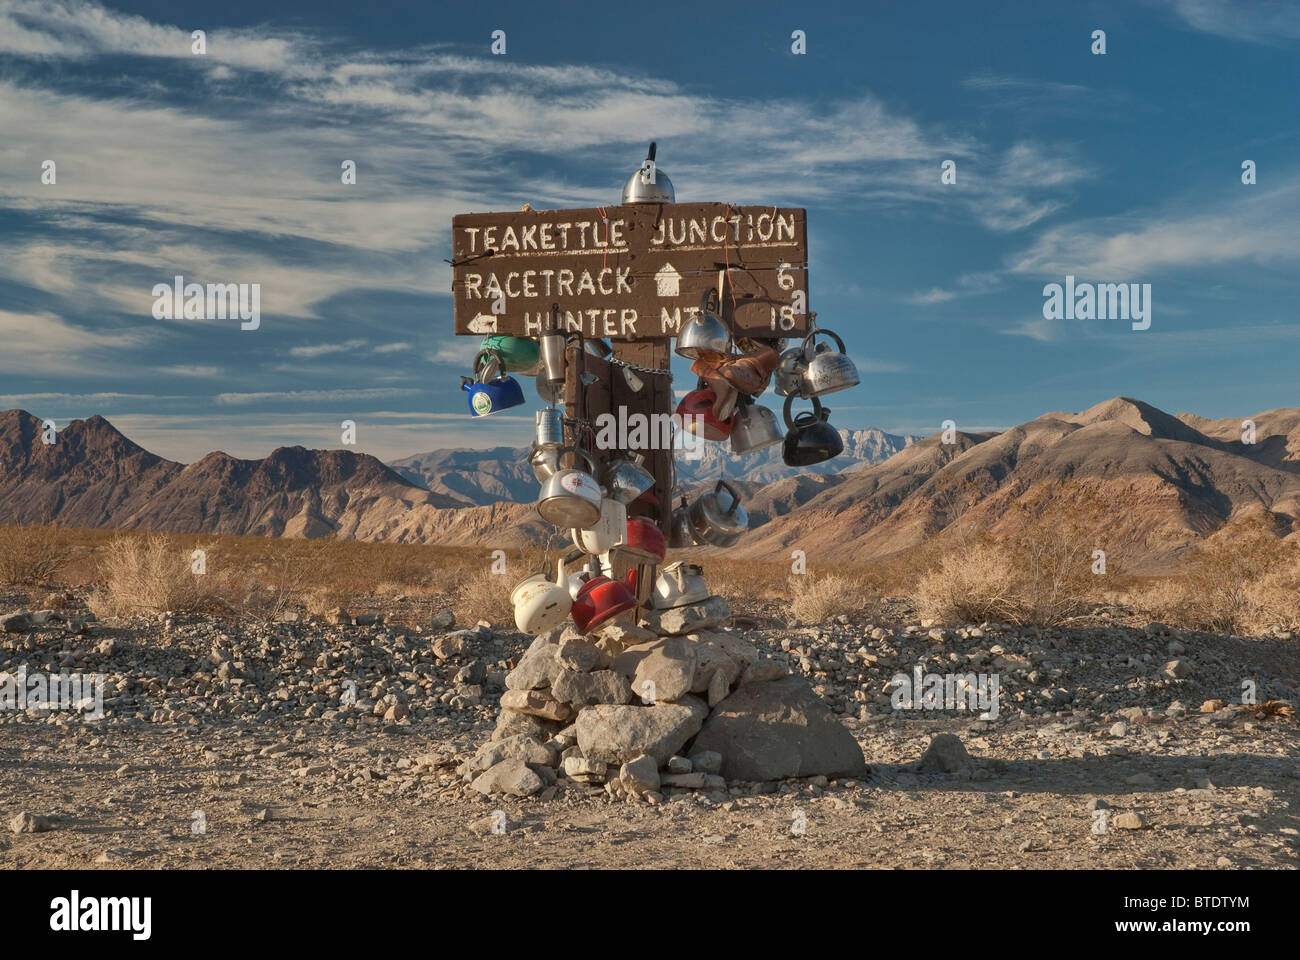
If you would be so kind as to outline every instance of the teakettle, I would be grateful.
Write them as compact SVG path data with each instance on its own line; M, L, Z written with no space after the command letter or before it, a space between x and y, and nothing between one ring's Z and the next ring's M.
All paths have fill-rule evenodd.
M666 538L654 521L644 517L627 518L624 541L616 549L619 553L639 562L657 564L664 559L666 552Z
M569 592L567 580L564 573L564 559L559 561L556 580L552 582L543 574L536 574L526 578L516 585L511 594L511 601L514 608L516 624L520 631L527 634L541 633L558 626L568 617L573 602Z
M697 545L691 526L687 498L682 495L679 506L672 513L668 545L672 548L683 548Z
M773 377L773 388L776 393L783 396L798 396L802 394L805 370L807 365L804 359L802 345L789 347L780 354L780 360Z
M805 365L802 375L803 383L802 394L806 397L817 397L859 385L860 379L855 364L846 354L843 340L831 330L813 328L806 336L801 349ZM815 343L819 334L833 339L838 349L833 350L823 343Z
M665 565L654 585L653 606L657 609L668 609L703 602L711 595L709 590L702 577L702 567L688 560L682 560Z
M732 428L732 418L719 419L715 412L715 408L718 398L712 389L705 387L690 391L678 405L676 412L682 420L683 429L706 440L721 441L728 437Z
M629 178L622 190L622 204L675 203L675 192L671 181L654 163L656 151L656 143L650 142L646 162Z
M818 397L812 397L813 410L801 412L792 422L791 409L795 397L787 397L784 409L784 419L788 429L784 442L783 459L788 466L806 466L826 461L840 454L843 449L843 440L838 431L828 423L830 409L823 408Z
M593 459L586 451L571 447L558 448L557 454L571 452L587 462L588 470L566 468L558 470L544 482L536 508L542 518L559 527L589 528L600 520L602 497L601 488L592 474L595 468Z
M490 351L480 351L475 358L474 364L475 378L462 377L462 389L468 393L467 400L472 417L483 417L524 403L523 390L513 378L498 373L503 364L500 354Z
M782 442L784 435L778 424L774 413L766 407L754 403L743 397L735 410L730 438L731 449L734 454L746 454Z
M559 409L552 405L535 412L535 441L536 446L559 445L563 443L563 419Z
M610 463L605 476L605 484L609 492L609 496L626 504L631 503L654 486L655 478L643 465L645 456L638 454L630 458L620 458Z
M581 634L590 633L620 614L635 608L636 571L632 569L624 580L613 580L601 574L588 579L579 590L570 612L576 627Z
M731 546L748 528L748 516L740 502L739 494L733 485L726 480L719 480L712 491L702 494L689 508L691 533L698 542L718 546Z
M571 534L575 546L589 554L602 554L624 542L627 532L628 522L626 505L620 501L606 497L602 500L599 517L596 523L584 529L574 529Z
M694 359L700 357L702 353L714 352L727 354L732 352L731 339L727 328L711 309L710 304L715 292L711 287L702 296L699 312L682 326L678 335L675 351L679 355Z
M480 351L490 351L500 356L503 372L520 372L532 375L537 372L540 356L538 341L531 338L500 334L486 336L480 346Z
M543 483L553 475L558 469L558 447L552 445L540 446L535 443L531 447L527 460L533 471L535 476L539 483Z

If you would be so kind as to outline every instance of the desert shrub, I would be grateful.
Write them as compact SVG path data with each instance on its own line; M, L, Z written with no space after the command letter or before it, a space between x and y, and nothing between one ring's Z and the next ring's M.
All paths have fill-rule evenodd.
M1016 532L1003 536L958 537L955 545L938 555L937 565L921 576L914 593L921 616L946 621L981 622L986 620L1016 625L1035 624L1056 625L1085 613L1093 604L1102 600L1119 573L1113 559L1108 561L1108 578L1102 578L1093 573L1095 544L1104 541L1100 534L1104 520L1104 509L1094 496L1075 484L1059 503L1042 496L1012 503L1011 510Z
M835 575L806 574L789 578L789 588L792 596L790 607L792 615L802 622L815 623L842 615L853 616L863 613L875 600L863 580Z
M487 569L480 568L464 577L452 605L458 622L471 623L483 620L495 625L505 625L514 623L514 613L510 601L510 592L515 580L506 575L493 574Z
M70 556L70 549L56 528L34 525L0 527L0 583L27 585L51 581L58 575Z
M1155 620L1192 629L1244 634L1261 633L1274 629L1300 629L1300 547L1281 541L1261 523L1253 522L1228 526L1197 551L1179 573L1140 592L1135 599L1136 605Z
M97 616L120 616L166 612L204 612L225 608L215 578L191 572L191 550L183 549L162 534L145 536L122 535L108 542L100 559L101 585L91 593L88 603Z

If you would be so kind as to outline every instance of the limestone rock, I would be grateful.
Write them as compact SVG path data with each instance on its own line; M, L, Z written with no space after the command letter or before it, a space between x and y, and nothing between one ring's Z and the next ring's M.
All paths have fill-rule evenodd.
M550 690L552 697L558 701L580 707L599 703L614 704L627 704L632 698L632 692L627 680L614 670L601 670L589 673L582 673L563 668L552 683Z
M632 693L645 697L652 697L655 702L676 702L691 691L694 684L696 665L694 646L683 639L674 637L661 639L630 648L614 660L614 670L630 680Z
M556 644L534 641L517 665L505 678L505 685L510 690L535 690L549 687L563 668L556 656L560 646Z
M919 763L919 769L924 772L958 773L973 766L973 762L961 740L956 735L944 733L934 737L927 747Z
M661 765L698 732L707 714L707 707L698 698L687 695L677 704L661 703L651 706L635 705L596 705L582 709L577 722L578 743L584 757L601 760L611 764L623 764L645 753Z
M627 790L633 793L640 794L658 791L660 787L660 778L657 761L649 755L643 754L623 764L619 773L619 780Z
M803 678L791 676L768 682L744 684L714 708L694 742L692 752L711 751L722 755L721 774L728 780L762 781L819 775L832 776L866 776L867 766L862 751L851 733L834 716Z
M713 596L701 603L664 610L652 610L647 612L642 622L643 626L662 636L676 636L704 630L721 625L730 618L730 607L724 597Z
M559 702L535 690L507 690L501 696L501 706L505 709L550 720L562 722L569 720L574 714L573 709L567 705Z
M542 778L523 761L511 759L499 762L488 769L476 778L471 785L472 789L482 794L502 793L524 798L540 791L545 787Z

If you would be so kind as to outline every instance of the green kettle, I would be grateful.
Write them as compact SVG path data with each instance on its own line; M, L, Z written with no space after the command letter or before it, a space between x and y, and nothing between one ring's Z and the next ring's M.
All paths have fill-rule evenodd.
M494 351L503 359L506 372L535 373L540 361L540 351L538 343L535 339L502 334L496 334L485 337L480 346L480 350Z

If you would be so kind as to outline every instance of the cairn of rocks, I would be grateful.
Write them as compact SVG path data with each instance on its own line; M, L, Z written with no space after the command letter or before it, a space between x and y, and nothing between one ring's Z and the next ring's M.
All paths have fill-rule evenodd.
M646 613L640 624L610 625L589 636L569 626L537 636L506 679L494 735L458 771L478 793L552 798L565 788L587 793L603 790L613 797L661 802L668 791L683 789L725 794L729 784L821 776L865 777L868 767L856 741L803 679L724 627L731 614L725 599L715 596L699 604Z

